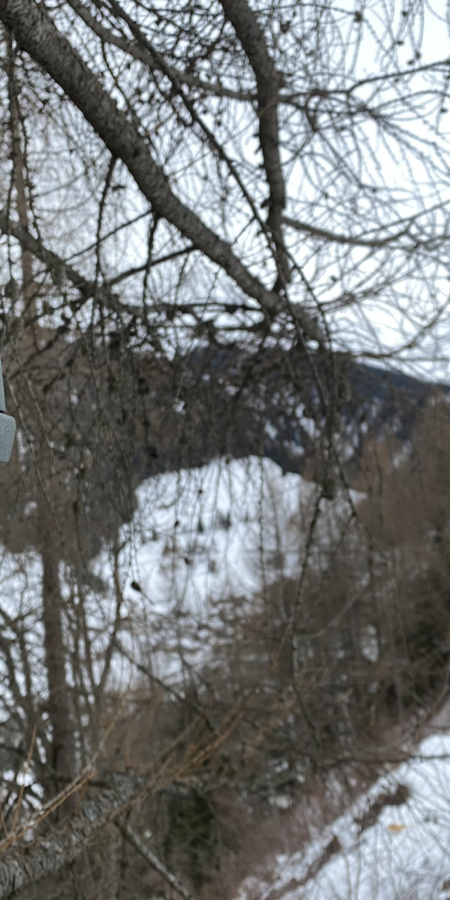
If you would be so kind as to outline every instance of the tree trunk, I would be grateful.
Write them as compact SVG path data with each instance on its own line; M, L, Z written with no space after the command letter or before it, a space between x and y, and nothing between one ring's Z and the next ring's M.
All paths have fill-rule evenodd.
M52 735L52 757L49 761L55 775L55 792L57 793L66 782L74 777L75 767L73 744L73 730L65 668L65 652L63 632L63 607L58 570L57 525L52 507L51 452L39 412L29 409L29 421L37 439L38 497L41 540L42 577L42 593L45 659L48 685L48 711ZM9 94L14 186L16 193L16 204L20 225L29 230L29 212L27 196L26 167L22 148L20 102L14 75L14 61L11 45L9 45ZM36 312L36 289L33 279L32 255L27 248L22 248L21 262L22 270L22 295L24 308L34 322ZM30 331L32 341L35 337L33 324ZM43 400L39 397L39 406Z
M55 546L55 524L47 498L42 498L40 504L40 519L42 540L41 553L43 571L42 592L42 604L45 658L48 683L48 710L52 733L52 767L55 774L55 784L56 792L62 788L68 779L74 778L75 766L73 742L73 726L71 717L65 668L65 651L63 631L63 606L60 587L58 565L58 557Z

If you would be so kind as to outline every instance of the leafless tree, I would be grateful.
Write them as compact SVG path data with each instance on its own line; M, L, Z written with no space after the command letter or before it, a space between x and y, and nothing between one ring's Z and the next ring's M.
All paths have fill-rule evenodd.
M371 712L362 691L347 702L343 685L352 665L354 682L374 677L361 638L378 642L378 684L395 695L399 716L404 714L405 680L388 656L401 641L405 666L411 651L402 609L388 621L370 614L384 555L368 538L363 561L354 548L358 538L377 532L370 517L381 514L376 503L358 517L349 487L352 468L342 452L344 411L349 402L352 356L420 365L436 358L448 324L448 146L446 124L449 59L429 58L422 31L444 27L438 8L348 4L216 0L212 5L70 0L44 4L29 0L0 0L1 56L0 233L3 341L11 403L20 424L16 457L0 475L6 501L0 524L5 574L20 595L0 606L5 766L15 772L6 785L0 896L6 897L60 871L112 830L109 846L124 838L170 888L187 898L192 890L150 849L126 818L153 797L184 796L188 789L237 782L235 758L243 756L241 779L262 786L261 745L269 733L283 743L288 719L303 730L295 752L327 759L327 731L338 709L344 741ZM141 652L149 631L142 586L133 587L143 602L134 619L123 593L126 526L134 520L136 488L146 477L228 456L263 455L274 427L300 431L305 449L302 472L318 484L301 525L295 520L300 559L297 582L263 583L256 602L230 594L220 611L225 627L213 637L225 677L209 661L200 673L193 671L180 635L183 610L158 632L159 649L182 656L182 687L162 678ZM151 752L142 747L127 774L114 761L110 734L130 726L140 704L113 681L119 659L135 689L136 670L148 685L149 721L158 723ZM328 558L322 566L319 521L340 485L343 508L326 539ZM111 578L106 585L92 561L106 553ZM75 890L85 898L96 889L75 870ZM253 631L261 654L255 667L244 635ZM262 490L260 531L274 530ZM339 692L320 692L325 665ZM282 548L270 545L272 563L281 573ZM344 547L350 564L345 577L335 558ZM370 584L360 591L360 566L370 571ZM269 555L261 537L259 564L266 570ZM176 525L168 556L176 566ZM264 684L266 709L257 705ZM95 849L84 868L95 867Z

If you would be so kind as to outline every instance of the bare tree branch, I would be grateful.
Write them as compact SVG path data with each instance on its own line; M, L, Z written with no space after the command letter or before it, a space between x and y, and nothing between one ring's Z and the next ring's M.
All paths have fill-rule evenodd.
M354 246L366 247L376 249L384 247L396 241L401 237L408 233L408 229L405 228L395 234L389 235L384 238L367 238L355 236L337 234L334 232L314 226L308 223L301 222L283 215L282 220L285 225L297 231L316 237L323 239L332 243L336 243Z
M181 882L176 877L156 856L146 845L135 831L128 824L122 820L116 823L116 824L121 833L135 850L148 864L152 868L185 900L194 900L193 896Z
M80 293L84 301L100 293L104 304L115 312L127 312L134 315L138 314L138 308L127 306L111 291L109 284L103 283L97 284L93 281L87 279L75 268L42 244L40 240L34 237L26 227L9 219L6 210L0 210L0 231L4 234L13 236L19 243L22 248L30 253L46 266L55 284L59 286L67 279ZM114 281L123 280L118 275ZM127 272L122 277L127 277Z
M284 304L279 295L264 286L235 255L229 243L218 236L185 204L174 195L163 170L152 157L148 144L136 127L103 88L99 81L66 38L62 36L43 7L30 0L0 0L0 19L13 34L20 45L61 87L91 125L113 155L124 162L140 189L158 215L172 224L212 262L224 270L242 291L257 301L266 315L271 318L283 310ZM264 126L264 133L267 137L267 158L274 168L278 150L269 145L273 137L273 122L269 115L270 127ZM281 185L274 182L272 223L275 228L282 198ZM298 309L299 324L316 338L318 329L302 311ZM265 85L260 101L274 99L273 86Z
M279 150L279 133L278 104L279 92L282 82L282 76L277 70L269 52L263 31L259 24L255 14L246 0L221 0L225 15L232 25L254 72L257 84L259 127L260 142L269 189L269 207L267 223L272 232L279 251L280 274L283 282L289 281L290 266L283 246L282 231L282 214L286 201L284 180Z
M152 71L163 71L172 79L190 87L197 88L200 92L242 101L252 102L256 101L256 94L251 92L232 89L218 81L207 81L191 73L184 72L166 64L162 69L157 58L143 46L128 39L124 36L119 36L99 22L79 0L68 0L71 7L82 20L102 41L116 47L136 60L143 63Z
M57 872L64 866L74 861L96 834L105 826L126 810L129 804L140 795L144 784L143 778L131 777L116 779L113 788L104 790L95 800L90 800L83 810L83 815L76 816L71 819L70 828L65 828L44 838L37 838L34 843L20 841L11 836L0 844L0 900L5 900L13 894ZM36 823L46 815L41 815Z

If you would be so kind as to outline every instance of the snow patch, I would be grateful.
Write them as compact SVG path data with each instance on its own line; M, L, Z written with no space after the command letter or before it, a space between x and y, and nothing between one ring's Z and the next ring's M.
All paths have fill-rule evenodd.
M384 776L322 835L301 851L290 855L278 855L271 880L246 879L235 900L268 900L271 896L283 900L447 900L450 896L450 734L428 737L419 746L415 757L402 764L390 776ZM400 788L405 791L405 802L376 804L377 799L398 794ZM372 809L374 822L370 825Z

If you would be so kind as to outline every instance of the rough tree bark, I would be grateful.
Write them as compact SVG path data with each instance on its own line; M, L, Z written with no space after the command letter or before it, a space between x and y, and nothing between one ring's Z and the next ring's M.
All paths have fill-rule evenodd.
M35 842L22 841L10 835L9 839L0 844L0 900L5 900L13 894L35 884L77 860L97 833L126 811L128 805L145 791L145 783L143 779L129 776L115 780L113 787L105 790L84 806L79 816L71 817L70 829L61 827L61 831L46 838L38 836Z

